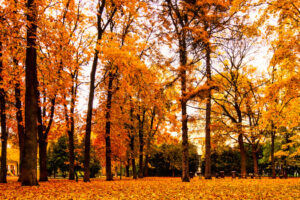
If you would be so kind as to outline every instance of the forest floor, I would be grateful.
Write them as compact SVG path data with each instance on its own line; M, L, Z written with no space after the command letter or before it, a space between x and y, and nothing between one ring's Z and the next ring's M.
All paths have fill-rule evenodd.
M282 199L300 199L300 178L280 179L270 179L266 178L260 179L234 179L230 178L220 179L204 180L197 177L192 179L190 183L182 183L180 178L162 178L154 177L135 180L126 178L121 180L117 179L113 181L108 182L103 179L93 179L88 183L84 183L81 179L77 182L73 181L58 179L52 179L48 182L40 182L39 186L29 187L21 187L16 178L8 178L8 184L0 184L0 199L6 200L11 199L18 199L22 200L27 199L41 200L52 199L136 199L140 200L153 199L228 199Z

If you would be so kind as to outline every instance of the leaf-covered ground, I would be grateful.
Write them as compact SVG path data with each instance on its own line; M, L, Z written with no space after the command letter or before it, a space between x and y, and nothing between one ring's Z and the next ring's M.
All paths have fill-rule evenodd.
M64 180L51 180L34 187L22 187L16 181L16 179L9 179L9 184L0 184L0 199L40 199L44 200L49 199L139 199L143 200L148 199L265 199L300 199L300 179L248 179L244 180L231 178L207 180L195 178L189 183L182 183L179 178L146 178L138 180L126 179L108 182L101 179L96 179L89 183L84 183L80 180L79 182Z

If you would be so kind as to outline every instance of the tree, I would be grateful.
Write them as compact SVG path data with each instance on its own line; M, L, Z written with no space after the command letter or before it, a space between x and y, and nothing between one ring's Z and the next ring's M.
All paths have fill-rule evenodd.
M188 46L187 42L188 36L188 29L190 23L191 25L194 20L189 18L185 3L186 2L182 1L178 2L177 0L174 1L170 0L166 0L163 4L164 11L162 12L166 15L171 19L164 18L165 26L169 26L170 22L172 24L174 33L174 39L178 45L179 64L178 73L178 78L180 79L181 89L181 95L180 99L181 113L182 135L182 182L189 182L188 154L188 128L187 103L188 99L187 82L188 52Z
M38 95L37 66L36 38L37 28L37 2L33 0L27 0L27 14L27 37L26 60L25 64L26 72L26 84L25 107L25 126L24 145L24 149L22 161L22 167L21 171L22 177L22 186L31 185L38 185L37 178L37 132L38 128L37 124L38 114Z
M237 134L237 139L239 146L241 157L241 176L245 178L247 174L246 171L246 153L244 145L244 133L243 126L244 116L245 102L247 97L251 90L245 83L247 83L247 69L246 60L250 53L253 45L253 41L246 38L238 33L237 35L233 34L232 40L228 44L223 46L226 55L220 58L223 67L226 71L223 73L217 71L219 78L215 79L221 87L222 94L215 95L213 99L216 104L222 111L221 115L225 116L226 118L224 123L228 122L227 120L233 124L231 131L229 131Z
M201 45L205 46L204 47L205 55L205 62L207 85L213 85L212 74L212 58L212 54L215 48L215 44L213 44L212 38L218 33L224 30L229 24L231 20L235 13L228 13L232 2L225 1L221 1L217 0L211 2L199 1L195 4L201 8L196 9L196 15L198 23L197 29L194 34L194 46L201 49ZM212 89L209 89L206 99L205 120L205 179L211 179L211 123L211 107ZM191 10L194 11L194 9Z
M98 47L100 41L106 29L111 22L117 10L117 8L114 2L112 1L108 2L105 0L98 0L97 8L98 6L97 15L97 40L96 45L92 67L90 77L90 81L89 96L87 114L86 123L85 146L85 151L84 172L85 170L84 181L89 183L90 179L89 171L90 153L90 140L92 124L92 114L94 97L95 85L96 68L97 70L99 52ZM106 20L105 22L104 20L105 16L105 12L108 16Z
M1 162L0 181L1 183L5 183L7 182L6 178L7 170L7 166L6 162L7 158L7 140L8 136L6 124L6 93L3 87L3 67L4 69L3 62L3 50L2 37L0 37L0 82L2 86L0 89L0 106L1 126L1 146L2 144L1 153ZM0 22L2 25L3 21L3 17L1 16L0 16Z

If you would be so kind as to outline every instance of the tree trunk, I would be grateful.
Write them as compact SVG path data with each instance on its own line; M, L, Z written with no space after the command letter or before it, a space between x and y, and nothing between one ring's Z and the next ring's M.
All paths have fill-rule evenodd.
M36 37L37 27L36 23L37 17L37 6L35 0L27 0L27 9L28 7L27 19L28 23L27 28L27 44L26 53L25 70L26 74L25 79L26 84L25 105L25 127L24 144L24 148L22 162L22 185L24 186L28 185L29 186L38 185L37 178L37 133L38 105L37 97L38 95L37 64L36 41Z
M8 136L6 126L6 95L4 89L5 88L0 88L0 106L1 126L1 164L0 179L0 183L7 183L7 178L6 180L7 172L7 140ZM0 40L0 82L2 85L3 79L2 75L3 77L2 71L3 71L2 52L2 43Z
M144 147L143 140L143 134L141 132L143 131L139 131L139 140L140 144L139 149L139 172L138 176L139 178L143 178L143 145Z
M98 62L98 56L99 52L96 48L95 51L94 56L90 77L90 81L89 96L87 113L86 124L85 144L84 157L84 179L83 177L84 182L90 182L90 166L89 168L90 160L90 143L92 119L93 102L94 98L95 82L96 71ZM97 27L98 31L97 44L101 40L103 32L104 31L101 27L101 17L102 13L100 9L104 9L104 5L101 5L101 8L99 8L97 15Z
M240 152L241 158L241 178L246 178L247 174L246 167L246 152L244 147L243 134L239 133L238 140Z
M150 131L147 138L146 143L146 153L145 157L144 172L144 177L148 177L149 173L149 162L150 156L151 140L154 134L153 132L154 120L156 114L155 109L155 108L154 106L151 118L150 127Z
M75 83L76 81L75 86L73 85L71 89L72 90L71 105L71 110L70 108L71 116L70 115L71 125L69 133L68 131L69 141L69 180L74 180L75 178L75 157L74 148L75 150L74 143L75 124L74 116L75 112L75 105L77 93L77 89L78 87L77 82L77 78L78 76L76 74Z
M75 168L74 164L75 160L74 149L74 128L71 128L70 132L69 130L68 132L69 140L69 144L68 149L69 147L69 163L70 161L69 166L69 180L74 180L75 178ZM73 125L70 126L74 127L74 123Z
M211 137L210 133L211 117L211 89L209 89L208 92L208 94L206 106L206 116L205 135L205 179L211 179ZM210 59L211 50L209 44L207 44L206 47L206 71L207 81L210 86L211 78L211 57Z
M95 50L94 58L93 62L92 69L90 77L90 88L89 97L87 114L86 125L85 143L84 158L84 182L90 182L90 169L89 165L90 161L90 140L91 132L92 118L92 114L93 104L95 85L94 87L95 82L95 78L97 65L98 61L98 50Z
M40 172L40 176L39 181L48 181L48 177L47 164L47 143L45 138L39 138L39 158Z
M136 169L135 158L133 158L135 157L131 158L132 164L133 178L133 179L137 179L137 173Z
M275 147L275 133L273 130L271 133L271 162L272 168L271 166L272 170L272 178L274 179L276 178L275 163L274 155Z
M145 159L144 167L144 171L143 175L144 177L148 177L149 175L149 165L148 167L149 163L149 157L150 159L149 154L146 154Z
M186 78L187 74L186 69L187 60L186 41L186 34L184 30L183 31L183 35L181 39L179 41L180 64L180 68L181 88L181 106L182 114L181 118L182 124L182 181L185 182L189 182L189 165L188 154L189 156L188 149L188 127L187 122L188 124L187 109L186 88Z
M129 147L130 145L130 152L132 165L133 179L137 179L137 174L135 161L135 157L134 146L135 136L133 134L133 108L131 105L130 114L130 119L131 123L129 133L128 133L130 140Z
M108 181L113 180L111 169L111 147L110 132L110 128L111 124L110 119L112 98L113 92L112 94L112 89L114 77L114 75L110 70L108 77L109 77L108 84L107 94L106 113L106 117L105 115L106 121L106 126L105 130L106 130L105 134L106 148L106 180Z
M130 163L130 159L128 159L125 167L125 177L129 177L130 176L129 173Z
M133 179L137 179L137 174L135 161L134 150L134 136L131 136L130 139L130 143L131 155L132 169L133 175Z
M258 166L257 151L256 145L252 143L252 153L253 163L254 171L254 175L257 176L259 175Z
M145 110L143 110L143 115L141 120L140 115L138 115L139 127L139 145L140 143L139 150L139 178L143 178L143 158L144 142L144 136L143 127L145 115Z
M122 162L120 160L120 181L122 178Z
M38 136L39 146L39 150L40 178L39 180L42 181L48 181L47 168L47 137L50 130L54 115L55 107L55 101L56 97L55 97L51 99L51 103L52 103L50 111L50 117L47 128L44 124L43 120L42 115L45 116L46 114L46 108L44 107L42 112L42 109L39 104L38 106L38 124L39 122L38 129ZM37 94L37 97L39 97L39 91ZM37 100L39 103L39 98Z
M22 123L23 123L22 109L21 96L20 88L20 84L18 81L15 85L15 105L17 110L16 115L17 125L18 129L19 147L19 177L18 181L20 182L21 181L22 171L21 173L22 165L22 161L24 146L24 127Z
M90 85L87 115L86 124L85 144L84 159L84 182L89 182L90 180L90 169L89 165L90 159L90 142L92 119L92 113L94 96L95 84L95 79L98 60L98 56L99 52L96 47L95 52L94 56L91 73L90 76ZM100 5L98 9L97 16L97 32L98 30L97 41L96 45L97 47L98 43L101 39L106 28L111 21L112 21L113 17L117 10L116 6L108 17L108 21L104 25L102 28L101 26L103 22L102 17L106 4L106 1L104 1L98 0L98 5Z

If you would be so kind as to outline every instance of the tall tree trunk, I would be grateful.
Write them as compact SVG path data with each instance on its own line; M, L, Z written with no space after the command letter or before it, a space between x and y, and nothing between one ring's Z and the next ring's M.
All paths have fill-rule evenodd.
M1 164L0 179L0 183L6 183L7 181L6 177L7 175L7 140L8 136L6 126L6 95L4 89L5 88L0 88L0 107L1 127ZM3 79L2 75L3 77L2 71L3 71L2 52L2 43L0 40L0 82L2 85Z
M70 130L68 131L69 143L68 141L69 155L69 180L74 180L75 178L75 163L74 165L75 160L75 156L74 149L75 149L74 144L75 123L74 117L75 111L75 102L77 91L77 84L76 86L72 86L71 108L70 111L71 111L70 122Z
M137 179L137 172L136 168L135 159L134 157L131 158L132 164L132 169L133 175L133 179Z
M252 153L253 163L254 171L254 175L257 176L259 175L258 166L257 152L257 148L256 144L252 143Z
M109 77L108 84L107 94L106 113L106 117L105 115L106 121L105 135L106 147L106 180L108 181L113 180L113 178L111 168L111 150L110 129L111 124L110 120L112 97L113 96L112 89L114 77L114 75L110 70L108 77Z
M53 96L55 97L51 99L51 106L49 120L47 127L44 124L43 120L42 115L45 116L46 114L46 110L45 106L43 109L43 113L42 114L42 109L39 104L38 106L38 124L39 122L38 128L38 132L39 150L39 154L40 174L40 181L48 181L47 161L47 140L48 134L50 130L53 120L55 109L56 96ZM39 91L37 96L39 97ZM39 103L39 99L38 97L38 101Z
M95 50L94 58L91 72L90 77L90 88L88 104L87 116L86 123L85 145L84 156L84 182L89 182L90 180L90 166L89 168L90 160L90 142L92 119L93 99L94 101L95 79L96 71L98 60L98 50Z
M75 167L74 162L75 162L74 145L74 128L72 131L72 127L70 131L68 131L69 141L68 140L69 155L69 163L70 161L69 168L69 180L74 180L75 178Z
M243 134L241 133L239 133L238 138L239 147L240 151L241 159L241 176L242 178L246 178L247 174L246 167L246 153L244 145L243 136Z
M144 145L143 136L143 132L141 126L142 128L141 122L139 119L139 171L138 176L139 178L143 178L143 149Z
M24 146L24 128L23 123L22 108L21 97L20 84L18 81L15 85L15 105L17 110L16 115L17 125L18 129L19 147L19 177L18 181L20 182L21 181L22 171L21 173L22 165L22 161Z
M133 179L137 179L137 174L135 161L134 150L134 138L136 138L132 135L130 138L130 145L131 155L132 169L133 175Z
M272 167L271 165L272 171L272 178L274 179L276 178L275 163L274 155L275 147L275 133L272 129L271 136L271 163Z
M122 178L122 161L120 161L120 181Z
M38 113L38 103L37 99L38 95L37 65L36 39L37 27L37 6L35 0L27 0L27 10L28 8L27 17L28 24L27 27L27 45L26 49L25 74L26 72L25 80L26 84L25 105L25 127L24 144L24 148L22 162L22 185L24 186L28 185L29 186L38 185L37 178L37 139L38 129L37 125Z
M83 177L84 182L90 182L90 165L89 167L90 161L90 143L92 120L92 115L94 96L96 71L98 62L98 56L99 52L96 47L94 55L90 76L90 81L89 96L87 113L86 124L85 144L84 157L84 179ZM97 29L98 33L97 40L97 46L99 41L101 40L104 30L105 31L105 27L104 29L101 26L102 21L101 18L103 11L105 7L105 0L104 0L103 1L99 0L98 1L99 6L102 1L101 7L100 5L97 15Z
M146 154L145 159L144 168L143 175L144 177L148 177L149 175L149 168L148 164L149 166L149 161L150 157L149 154Z
M87 115L86 124L85 144L84 159L84 182L89 182L90 180L90 169L89 165L90 159L90 142L92 118L92 113L94 96L96 71L98 62L98 56L99 52L96 47L95 51L94 56L91 73L90 76L90 85ZM117 9L113 3L112 5L114 8L108 17L108 19L106 23L105 23L102 28L103 21L102 16L104 12L106 4L106 0L98 0L98 4L99 6L97 14L97 32L98 30L97 42L96 46L98 46L98 44L101 39L104 32L108 25L112 20L117 10Z
M186 38L186 34L184 30L183 31L183 35L181 39L179 41L180 64L180 68L181 88L181 106L182 114L181 118L182 124L182 181L184 182L188 182L190 181L189 176L189 162L188 155L189 157L188 146L188 127L187 122L188 124L187 110L186 87L186 78L187 74L186 69L187 61Z
M128 157L127 160L125 168L125 177L129 177L130 176L129 172L130 164L130 160Z
M150 152L151 144L151 140L154 134L153 133L154 119L156 114L155 109L155 108L154 106L151 118L150 127L150 131L147 138L146 143L146 153L145 157L144 172L144 177L147 177L149 173L149 168L148 164L149 166Z
M133 107L131 104L130 115L130 119L131 123L129 132L130 144L129 142L130 150L131 160L133 176L133 179L137 179L137 174L135 160L135 156L134 147L135 137L133 133ZM131 101L131 98L130 99Z
M211 179L211 137L210 133L211 117L211 89L209 89L208 92L208 94L206 106L206 116L205 135L205 179ZM211 83L211 60L210 53L211 55L210 43L206 44L206 73L207 81L210 86Z
M283 169L283 174L284 178L288 178L288 174L287 167L288 167L287 158L289 157L285 156L284 157L284 161L282 171ZM286 139L285 143L288 144L292 143L291 142L290 138L289 138L290 136L287 132L285 135L285 141ZM287 152L291 151L290 150L290 146L288 145L286 149Z
M47 164L47 143L46 138L42 137L40 137L39 140L39 153L40 159L39 157L40 172L40 176L39 181L48 181L48 177Z
M145 116L145 109L143 109L143 113L142 120L139 114L138 116L139 126L139 174L139 178L143 178L143 159L144 143L144 133L143 128Z

